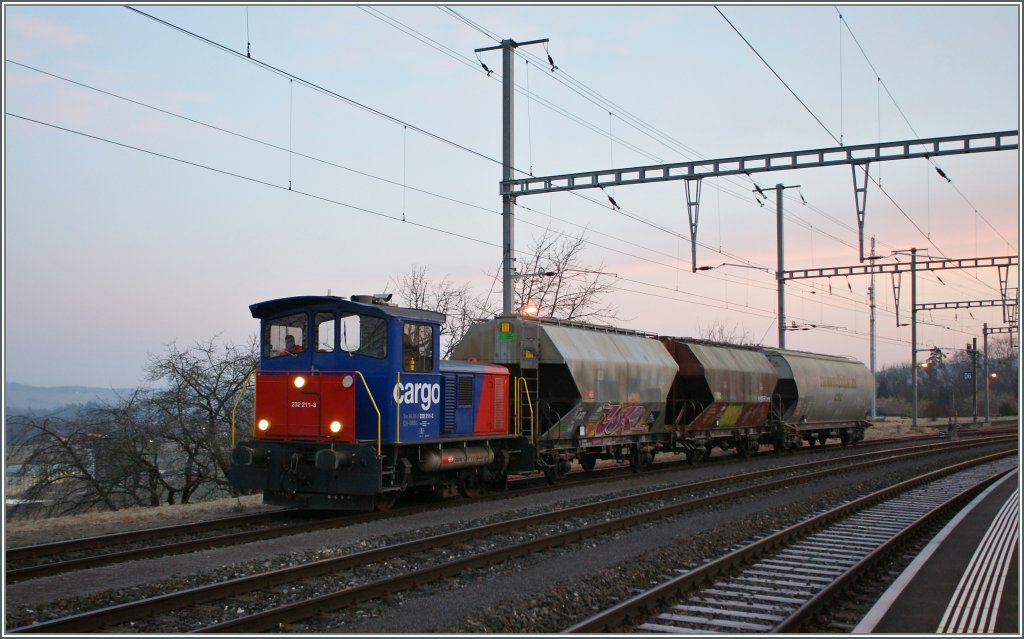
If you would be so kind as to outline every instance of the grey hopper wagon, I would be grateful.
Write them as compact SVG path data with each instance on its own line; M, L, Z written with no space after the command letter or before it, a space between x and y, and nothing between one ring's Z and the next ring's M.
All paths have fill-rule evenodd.
M669 433L665 426L665 400L679 367L660 342L649 335L631 331L547 320L502 317L473 326L452 353L453 359L469 359L508 366L516 382L516 404L524 432L535 442L539 462L546 473L563 474L574 457L587 469L599 458L629 459L635 467L651 460L660 443L668 441Z
M860 362L849 358L796 351L764 349L765 354L778 373L778 381L773 398L773 415L789 432L797 432L813 446L816 441L823 443L830 437L839 437L845 445L855 443L863 438L863 429L870 424L865 420L874 386L874 380L869 370Z

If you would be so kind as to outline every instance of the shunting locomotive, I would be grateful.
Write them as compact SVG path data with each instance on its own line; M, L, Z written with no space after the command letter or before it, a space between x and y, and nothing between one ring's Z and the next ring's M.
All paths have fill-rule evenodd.
M265 503L358 510L385 509L404 491L421 485L447 493L474 494L489 484L500 484L521 457L522 438L509 420L510 376L507 369L486 363L440 361L438 355L442 314L392 305L388 296L355 296L350 300L329 296L307 296L273 300L249 306L253 317L261 320L260 365L255 378L254 427L251 440L234 446L229 474L233 486L263 490Z
M472 495L504 485L509 476L541 472L554 483L576 462L589 472L601 458L629 464L635 472L652 463L658 453L683 454L693 464L717 447L747 456L766 444L780 451L837 437L845 446L861 440L874 378L862 363L847 358L658 336L629 330L515 316L475 323L454 348L452 361L438 358L444 314L392 305L389 296L305 296L272 300L250 305L252 316L261 321L259 368L256 372L253 437L234 446L229 477L236 488L263 490L265 503L345 510L387 509L405 491L426 490L442 495Z

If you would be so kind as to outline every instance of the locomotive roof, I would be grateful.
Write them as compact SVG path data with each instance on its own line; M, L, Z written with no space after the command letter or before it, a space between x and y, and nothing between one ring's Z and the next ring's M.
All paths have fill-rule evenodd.
M339 296L294 296L255 303L249 307L253 317L260 319L289 311L295 311L312 307L333 307L339 310L344 310L385 317L397 317L433 321L443 323L447 320L445 314L425 310L400 307L391 305L355 302Z

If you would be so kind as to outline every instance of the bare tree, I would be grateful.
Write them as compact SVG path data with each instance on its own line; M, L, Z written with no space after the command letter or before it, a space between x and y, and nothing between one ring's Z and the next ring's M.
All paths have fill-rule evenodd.
M25 485L19 495L20 499L45 506L44 516L56 516L74 514L98 509L115 510L120 507L119 501L106 483L99 479L92 445L94 438L99 437L84 420L48 416L42 417L15 416L9 419L23 433L19 442L7 444L21 451L20 458L23 468L27 469Z
M1018 354L1019 339L1013 339L1009 336L998 335L991 338L989 342L989 355L990 359L1003 360L1015 359Z
M20 498L44 505L42 515L57 516L99 510L111 510L140 505L157 505L169 488L162 478L157 452L161 435L146 414L148 409L145 394L138 390L115 403L88 407L69 417L52 417L15 416L11 421L17 425L18 437L8 445L18 455L23 467L28 469Z
M151 356L146 375L158 388L151 390L138 389L115 402L87 407L70 416L12 416L8 421L9 437L5 456L9 463L16 460L23 470L19 497L45 506L42 515L57 516L99 510L114 510L131 506L155 506L165 501L187 503L195 498L236 493L226 478L230 464L230 434L232 414L248 376L258 363L255 335L243 346L223 344L216 338L181 349L172 342L161 355ZM251 423L251 398L248 394L237 407L239 423Z
M95 407L85 413L89 422L93 424L96 440L92 448L98 475L106 483L117 487L123 496L124 505L157 506L166 498L173 504L174 489L167 479L165 469L173 462L174 456L169 454L165 432L157 421L149 393L138 389L118 402Z
M211 491L232 490L227 478L230 461L230 438L234 406L250 373L258 364L256 339L254 335L245 346L221 344L217 338L195 343L189 348L181 349L174 343L168 344L163 354L151 357L147 372L148 380L166 385L151 395L150 402L165 439L173 445L179 457L172 471L182 503L188 503L196 492L205 489ZM243 407L243 415L251 415L251 395Z
M444 313L448 319L441 329L441 354L443 359L447 359L452 349L461 339L472 322L485 314L485 303L472 295L468 284L458 285L451 281L447 275L438 280L429 278L429 267L413 264L409 272L389 281L388 288L393 290L403 305L408 307Z
M709 326L703 326L698 322L698 336L702 339L715 342L738 344L748 344L752 342L751 334L738 324L729 325L725 322L721 320L714 320Z
M613 289L614 275L604 272L601 265L592 268L581 261L586 242L582 234L576 237L565 237L548 230L533 240L525 259L521 259L514 285L513 297L518 311L528 305L536 306L538 316L594 323L609 323L619 318L617 309L604 303L602 298ZM429 267L413 265L408 273L390 279L389 287L404 306L445 313L447 321L441 332L441 356L446 359L473 322L499 314L500 310L487 298L473 295L467 283L459 285L446 276L436 280L429 277Z
M614 275L603 271L603 264L588 267L582 260L586 242L583 233L575 237L560 236L548 230L535 238L527 251L528 257L520 259L514 286L514 296L517 306L521 308L531 305L536 307L538 316L594 323L610 323L618 319L618 309L603 302L603 297L614 289Z

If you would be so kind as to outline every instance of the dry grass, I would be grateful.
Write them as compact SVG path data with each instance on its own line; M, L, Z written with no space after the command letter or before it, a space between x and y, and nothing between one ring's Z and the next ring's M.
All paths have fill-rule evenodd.
M935 434L947 431L947 421L918 420L918 430L912 430L912 420L908 418L891 418L885 421L876 422L869 428L865 430L865 440L884 439L903 436Z
M261 494L239 498L228 498L191 504L132 508L114 512L101 512L46 519L17 519L4 521L4 539L7 546L17 546L160 526L166 526L195 521L219 518L266 509L263 505Z
M890 438L904 436L937 434L948 432L951 420L947 417L928 419L919 417L916 431L912 426L912 420L908 418L891 418L882 421L878 421L865 431L865 440ZM991 427L1004 427L1017 424L1017 417L1011 418L993 418ZM958 422L961 429L972 427L971 416L958 418Z

